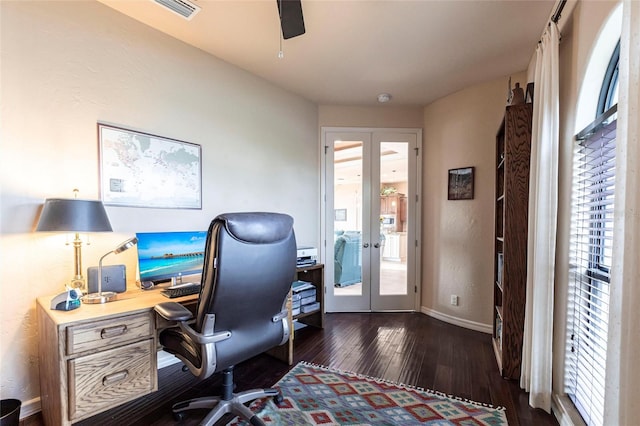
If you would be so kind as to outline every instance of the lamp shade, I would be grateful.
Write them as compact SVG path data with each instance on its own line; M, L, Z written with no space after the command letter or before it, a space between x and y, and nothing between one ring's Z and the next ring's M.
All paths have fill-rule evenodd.
M112 228L102 201L96 200L64 199L46 199L35 231L44 232L111 232Z

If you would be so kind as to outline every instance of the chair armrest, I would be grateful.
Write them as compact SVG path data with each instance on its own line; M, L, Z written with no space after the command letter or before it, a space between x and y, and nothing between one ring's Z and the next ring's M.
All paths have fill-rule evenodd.
M203 344L214 343L225 340L231 337L231 331L223 331L215 333L209 334L198 333L185 322L180 322L178 325L183 333L187 334L193 341L199 344Z
M164 318L170 321L174 321L179 322L192 320L193 314L186 308L182 305L176 302L164 302L154 306L155 311Z
M213 332L214 328L215 318L215 314L206 314L203 327L203 333L199 333L192 328L187 322L193 318L192 313L182 305L176 302L164 302L154 306L154 308L157 313L167 320L177 322L180 329L194 341L199 344L213 343L231 338L231 331Z

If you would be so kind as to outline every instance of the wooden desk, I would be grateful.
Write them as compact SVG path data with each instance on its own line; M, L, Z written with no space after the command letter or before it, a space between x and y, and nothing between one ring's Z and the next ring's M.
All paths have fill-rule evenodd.
M161 295L159 288L145 291L138 289L119 294L116 301L103 304L83 304L77 309L70 311L50 310L50 304L54 295L37 298L37 313L39 329L39 365L41 400L43 418L46 425L69 425L158 390L157 369L158 331L173 324L154 314L154 305L171 300L178 302L195 312L198 294L169 299ZM294 320L317 327L323 327L324 307L323 264L297 269L297 278L311 282L316 286L316 298L320 305L320 310L291 317L291 299L288 303L289 311L290 336L289 342L268 352L291 365L293 361Z
M166 327L166 323L157 318L153 309L155 305L169 300L160 294L160 289L144 291L135 289L118 295L118 300L104 304L84 304L74 311L58 311L49 309L52 296L37 298L37 313L39 329L39 362L41 401L43 418L46 425L68 425L157 390L157 330ZM195 307L198 295L190 295L170 300L180 302L188 307Z

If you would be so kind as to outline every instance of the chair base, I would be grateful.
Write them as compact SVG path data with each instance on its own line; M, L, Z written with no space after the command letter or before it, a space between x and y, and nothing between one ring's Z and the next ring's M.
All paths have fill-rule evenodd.
M254 389L234 394L233 365L221 371L223 377L222 390L222 396L216 397L201 397L177 403L172 406L172 411L177 421L183 418L185 411L193 409L209 409L211 410L207 415L200 423L201 426L212 426L226 414L231 413L241 417L250 422L250 424L260 426L265 426L264 422L246 406L243 404L261 398L273 396L277 404L284 400L279 390L274 388Z
M207 415L200 423L201 426L212 426L226 414L231 413L241 417L248 421L253 425L264 426L264 422L244 404L257 399L272 396L278 398L281 396L279 390L274 388L266 388L264 389L255 389L233 394L231 399L223 399L220 397L205 397L197 398L177 403L172 406L172 410L176 419L182 418L185 411L195 409L209 409L211 410Z

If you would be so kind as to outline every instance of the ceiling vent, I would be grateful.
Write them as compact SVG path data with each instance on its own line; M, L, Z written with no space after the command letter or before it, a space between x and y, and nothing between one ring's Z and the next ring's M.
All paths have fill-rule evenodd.
M194 15L198 13L201 9L200 7L192 3L185 0L152 0L156 3L162 6L183 17L188 20L191 20Z

